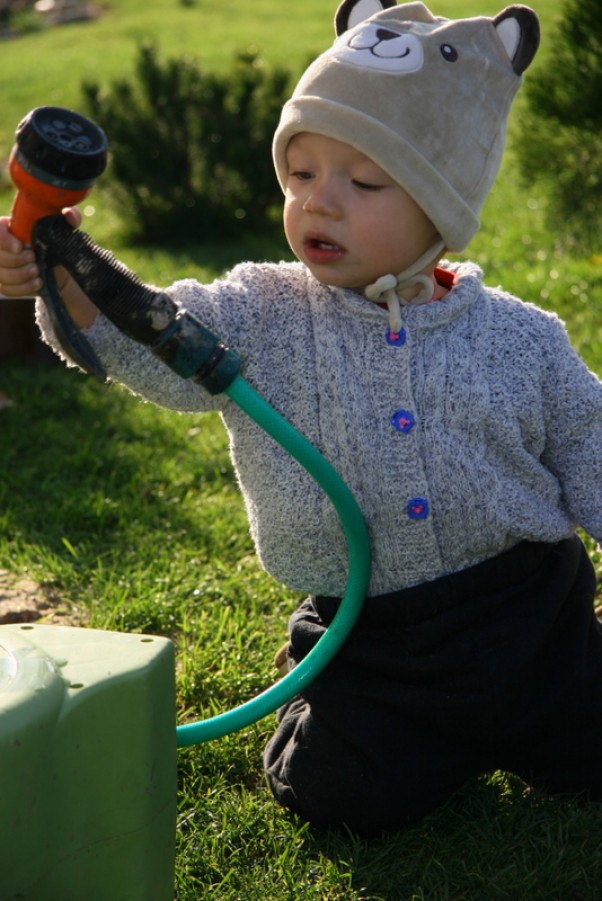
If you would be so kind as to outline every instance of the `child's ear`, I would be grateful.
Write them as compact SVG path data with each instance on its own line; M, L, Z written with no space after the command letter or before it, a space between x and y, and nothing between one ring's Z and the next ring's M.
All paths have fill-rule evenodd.
M497 33L510 59L515 74L520 76L531 63L538 49L540 37L539 21L537 15L529 7L521 6L509 6L492 20Z
M336 13L335 20L335 30L337 37L366 19L379 12L397 5L396 0L343 0Z

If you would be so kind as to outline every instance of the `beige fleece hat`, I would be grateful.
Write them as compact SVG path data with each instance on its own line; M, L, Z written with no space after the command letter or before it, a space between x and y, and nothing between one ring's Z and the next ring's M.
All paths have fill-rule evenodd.
M391 0L344 0L335 17L336 43L309 67L283 109L272 150L278 179L284 189L287 174L286 147L295 133L312 132L346 142L371 158L411 195L439 230L444 245L451 251L463 251L479 227L479 211L494 181L502 159L509 109L522 80L521 75L534 58L539 42L538 18L529 7L510 6L496 16L451 20L434 16L420 1L397 5Z

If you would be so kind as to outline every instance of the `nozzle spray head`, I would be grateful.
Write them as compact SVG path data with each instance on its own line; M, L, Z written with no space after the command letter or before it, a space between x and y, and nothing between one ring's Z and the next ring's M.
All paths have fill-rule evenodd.
M87 196L95 180L106 168L108 143L105 134L95 123L76 112L58 107L46 106L31 110L16 129L16 141L9 160L9 172L17 190L11 213L9 230L24 243L30 244L32 227L38 219L58 213L65 207L76 205Z

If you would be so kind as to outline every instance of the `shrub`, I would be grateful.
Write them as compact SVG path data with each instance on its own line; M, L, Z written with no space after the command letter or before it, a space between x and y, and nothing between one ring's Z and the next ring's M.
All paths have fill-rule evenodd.
M27 23L28 20L33 20L33 14L34 0L0 0L0 29L9 29L13 32L20 31L16 25L20 22Z
M570 237L590 251L599 250L602 224L602 67L602 0L568 0L551 42L552 51L526 83L524 94L527 102L527 110L520 123L517 146L522 175L528 182L539 180L547 186L550 199L550 227Z
M271 161L271 142L282 105L288 95L291 76L285 69L270 69L252 52L239 53L225 76L202 72L193 59L183 57L161 62L153 45L140 46L134 78L116 81L106 92L96 83L83 84L84 101L91 116L107 133L111 150L111 164L108 175L132 239L165 243L193 238L197 241L237 235L242 231L271 228L275 220L273 209L282 201Z
M0 25L9 25L11 17L15 12L19 12L31 5L27 0L0 0Z

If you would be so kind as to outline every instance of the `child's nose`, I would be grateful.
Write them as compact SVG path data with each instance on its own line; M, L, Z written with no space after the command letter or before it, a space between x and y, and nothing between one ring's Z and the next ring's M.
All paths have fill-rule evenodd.
M311 213L333 217L340 217L340 203L335 186L328 182L316 181L312 183L312 188L303 206L304 211Z

